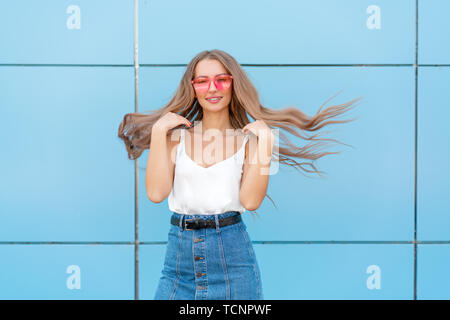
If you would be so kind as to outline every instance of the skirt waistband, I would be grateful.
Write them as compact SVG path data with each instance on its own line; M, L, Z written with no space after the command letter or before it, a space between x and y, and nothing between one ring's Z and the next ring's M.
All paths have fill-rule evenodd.
M192 219L211 220L215 220L215 216L216 216L220 219L226 218L232 216L238 215L242 214L238 211L229 211L224 213L216 214L184 214L175 212L171 212L173 217L178 219L182 217L184 217L184 219Z

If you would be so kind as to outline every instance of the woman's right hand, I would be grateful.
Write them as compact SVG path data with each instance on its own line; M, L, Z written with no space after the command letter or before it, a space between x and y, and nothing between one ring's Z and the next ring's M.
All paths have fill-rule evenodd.
M171 129L181 124L184 124L189 127L193 124L184 117L172 112L168 112L157 120L154 124L152 128L152 130L155 128L159 130L162 130L166 132Z

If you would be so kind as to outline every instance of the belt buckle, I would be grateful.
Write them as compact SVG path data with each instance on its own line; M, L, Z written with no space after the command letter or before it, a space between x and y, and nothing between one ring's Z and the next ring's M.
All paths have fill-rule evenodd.
M184 219L184 229L187 230L193 230L195 229L191 229L187 227L187 222L190 221L194 221L194 223L197 227L198 223L197 219Z

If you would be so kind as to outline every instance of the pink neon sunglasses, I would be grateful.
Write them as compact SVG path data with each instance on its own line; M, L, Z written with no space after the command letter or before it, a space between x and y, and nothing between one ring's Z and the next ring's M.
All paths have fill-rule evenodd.
M198 77L190 82L193 84L195 90L199 92L206 92L209 90L211 82L214 81L215 86L219 91L225 90L229 88L232 82L233 77L231 75L225 74L221 74L223 75L218 75L213 79L206 77Z

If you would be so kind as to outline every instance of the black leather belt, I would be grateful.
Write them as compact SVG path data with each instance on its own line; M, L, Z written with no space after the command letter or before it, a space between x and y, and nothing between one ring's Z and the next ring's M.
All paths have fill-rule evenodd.
M215 219L210 220L198 219L189 219L183 218L183 226L185 230L191 230L205 228L215 228L216 226ZM240 222L242 220L240 212L236 215L223 218L219 219L219 227L230 225ZM172 215L171 220L171 225L179 226L179 222L180 218L178 218L174 215Z

